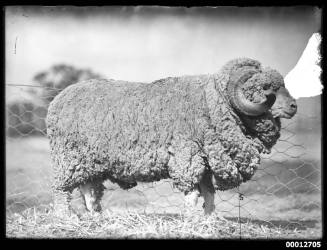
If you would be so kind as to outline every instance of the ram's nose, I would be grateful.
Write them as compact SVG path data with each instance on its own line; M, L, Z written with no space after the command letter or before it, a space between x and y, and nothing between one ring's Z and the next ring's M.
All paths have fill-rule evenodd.
M292 112L293 116L297 111L297 105L295 100L291 102L289 107L290 111L291 114Z

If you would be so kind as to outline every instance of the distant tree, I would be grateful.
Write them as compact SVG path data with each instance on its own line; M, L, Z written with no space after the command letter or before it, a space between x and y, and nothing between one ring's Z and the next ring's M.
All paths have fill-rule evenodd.
M34 76L33 81L45 88L37 89L33 89L34 94L36 94L44 100L47 104L52 101L55 96L68 86L76 83L83 80L105 78L99 74L93 72L89 69L78 69L72 66L63 64L53 65L50 69L39 73Z
M23 136L42 135L46 135L46 126L45 121L48 106L55 96L68 86L83 80L105 78L98 74L94 73L89 69L76 69L75 67L63 64L59 64L51 67L47 70L41 72L35 75L33 79L36 84L42 86L42 88L32 87L27 87L9 95L6 99L6 132L8 136L15 136L19 137Z

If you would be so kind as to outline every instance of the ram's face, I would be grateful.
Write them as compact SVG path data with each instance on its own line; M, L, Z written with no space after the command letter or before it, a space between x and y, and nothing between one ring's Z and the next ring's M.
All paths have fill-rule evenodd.
M274 104L271 108L271 112L274 118L278 118L276 117L289 119L291 118L296 114L297 110L297 105L295 100L289 93L287 89L283 86L281 86L277 92L276 95L276 100Z
M278 71L267 68L261 72L255 69L249 68L244 68L231 73L230 80L228 84L228 96L233 107L243 116L258 117L268 113L272 114L274 118L285 118L289 119L293 117L297 110L296 100L291 96L285 86L283 76Z

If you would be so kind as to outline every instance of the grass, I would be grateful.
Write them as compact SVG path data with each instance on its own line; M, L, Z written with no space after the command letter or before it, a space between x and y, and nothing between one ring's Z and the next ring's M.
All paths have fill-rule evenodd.
M289 239L308 238L313 239L321 237L321 228L300 228L295 226L291 227L285 227L274 225L261 221L250 221L246 219L238 220L232 219L222 220L215 214L209 216L205 216L199 213L171 214L147 214L135 212L114 212L107 210L100 214L94 215L89 213L83 214L80 218L73 216L64 218L56 217L51 209L42 212L32 208L20 213L15 213L7 217L7 237L12 238L101 238L124 239L214 239L240 239L240 233L242 239L280 239L285 238Z

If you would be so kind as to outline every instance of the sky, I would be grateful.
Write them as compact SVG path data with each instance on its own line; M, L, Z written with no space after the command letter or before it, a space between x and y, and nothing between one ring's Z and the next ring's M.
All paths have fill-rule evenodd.
M259 60L263 65L276 69L284 76L295 66L313 33L320 29L320 10L312 6L286 7L202 7L189 8L179 7L46 7L13 6L5 8L5 61L6 83L23 84L33 84L32 80L34 75L56 64L64 63L80 68L88 68L108 78L141 82L149 82L166 77L173 76L215 73L229 60L239 57L248 57Z

